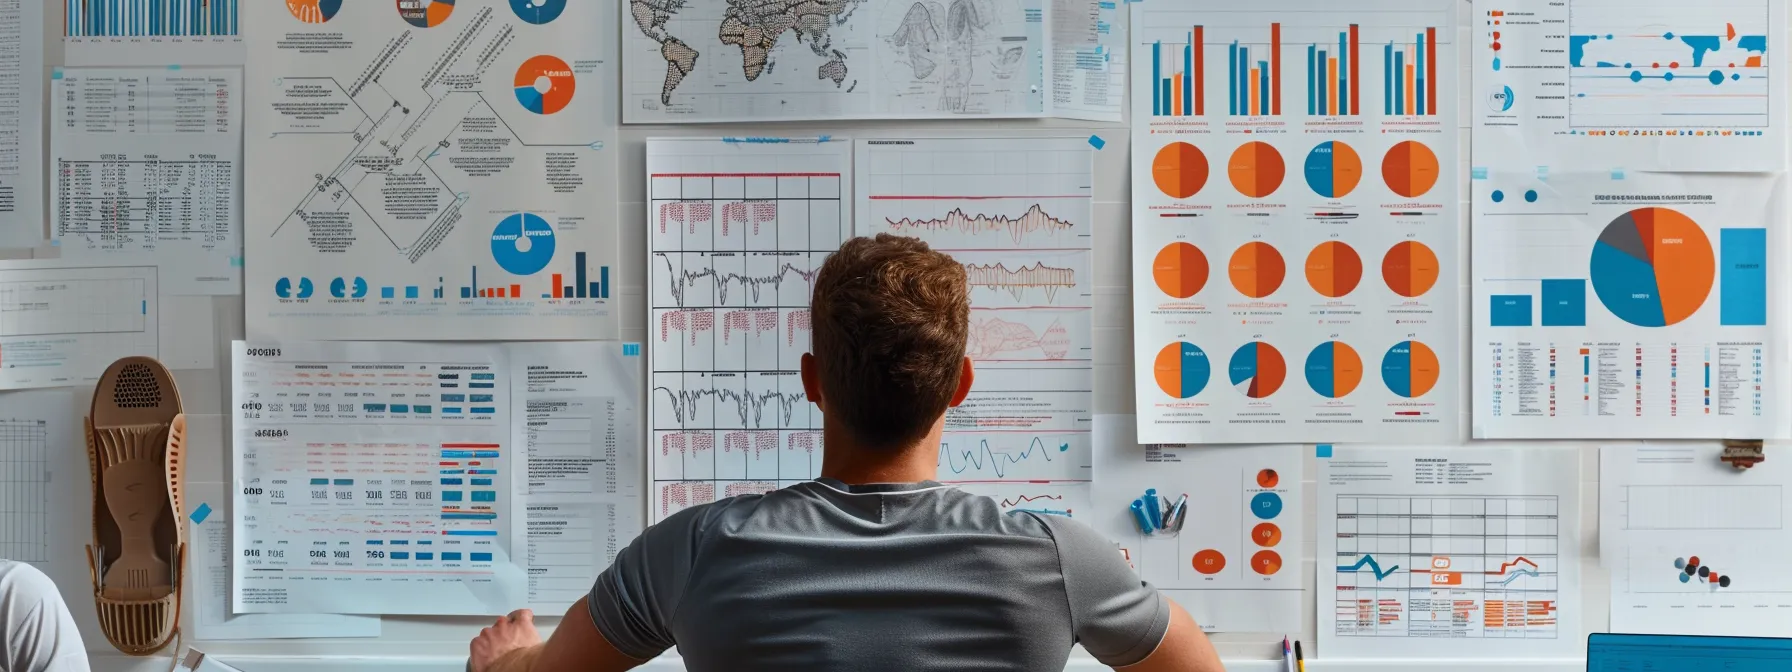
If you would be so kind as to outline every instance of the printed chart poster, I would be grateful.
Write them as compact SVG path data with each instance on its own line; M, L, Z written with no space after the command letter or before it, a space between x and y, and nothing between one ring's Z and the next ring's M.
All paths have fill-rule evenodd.
M1785 264L1773 256L1784 248L1784 181L1777 175L1717 175L1604 172L1548 176L1491 172L1472 181L1477 222L1474 240L1474 435L1479 438L1621 437L1632 438L1780 438L1788 434L1781 406L1787 398L1783 312L1772 308L1782 300Z
M243 66L245 59L245 47L241 37L242 14L239 8L256 0L50 0L44 4L64 4L61 31L65 65L72 66ZM323 6L340 6L345 0L290 0L283 3L295 7L295 12L319 12Z
M1339 447L1330 458L1319 459L1317 603L1319 648L1327 658L1570 658L1584 654L1580 569L1579 449L1568 445L1520 447Z
M1302 487L1304 463L1301 446L1210 447L1137 444L1134 417L1097 415L1097 468L1103 477L1094 484L1093 512L1080 517L1113 540L1142 579L1151 583L1186 609L1205 630L1216 632L1285 632L1299 630L1304 606L1312 599L1304 594L1301 572L1304 539ZM1148 489L1159 495L1159 514L1182 523L1167 523L1145 534L1131 511L1132 502L1145 500ZM1169 514L1186 495L1185 515Z
M1133 136L1133 270L1135 373L1140 440L1149 443L1209 443L1282 441L1451 440L1459 421L1458 319L1458 184L1448 176L1457 164L1455 2L1367 0L1327 4L1279 0L1238 8L1156 3L1132 4Z
M1475 165L1509 169L1546 165L1562 168L1741 172L1786 169L1786 82L1776 73L1786 62L1787 3L1770 0L1506 0L1476 4L1472 12Z
M1093 397L1092 149L1085 138L1032 138L859 140L856 154L856 232L864 237L883 233L920 238L965 266L972 306L967 354L976 363L977 377L965 402L947 412L939 457L939 479L945 482L1086 484L1091 478L1091 440ZM1004 490L985 492L1000 498Z
M605 3L409 0L386 2L296 1L244 3L250 65L247 70L247 176L245 296L249 334L278 338L474 340L615 339L616 192L614 14Z
M1784 571L1786 558L1792 554L1792 536L1786 525L1792 518L1792 502L1786 497L1792 474L1785 461L1768 461L1742 472L1719 460L1723 448L1715 443L1704 445L1654 445L1608 446L1601 449L1600 520L1603 565L1611 574L1610 631L1626 633L1760 637L1783 637L1792 614L1792 578Z

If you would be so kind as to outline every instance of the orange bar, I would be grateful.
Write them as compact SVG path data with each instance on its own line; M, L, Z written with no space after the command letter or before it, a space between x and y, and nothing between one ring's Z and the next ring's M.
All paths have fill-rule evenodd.
M1194 114L1198 116L1204 115L1204 26L1193 26L1193 37L1191 46L1193 62L1193 85L1195 89L1193 93L1194 103Z
M562 274L552 274L552 281L553 285L552 292L552 297L557 299L564 298L563 293Z
M1328 115L1335 116L1339 115L1338 104L1338 62L1336 58L1327 58L1327 81L1329 85L1327 89L1328 101Z
M514 284L510 286L510 298L520 298L521 290L521 285Z
M1262 114L1261 95L1259 83L1260 70L1253 67L1250 71L1249 85L1250 103L1251 103L1249 111L1252 114Z
M1749 56L1745 62L1745 67L1761 67L1761 56Z
M1355 115L1360 114L1360 81L1361 63L1358 51L1358 24L1350 24L1349 31L1348 59L1350 70L1348 74L1350 89L1349 96L1350 114Z
M1280 23L1271 23L1271 61L1272 65L1271 80L1272 91L1263 93L1268 96L1273 107L1271 114L1279 116L1281 112L1281 53L1280 42L1281 28Z
M1184 73L1177 73L1172 76L1172 95L1171 99L1172 107L1172 116L1183 116L1184 112L1182 107L1183 89L1182 81Z
M1427 108L1434 117L1438 108L1437 97L1438 75L1437 71L1438 53L1436 34L1436 28L1429 26L1426 30L1426 86Z
M1405 64L1404 83L1405 101L1406 107L1405 114L1410 115L1414 114L1415 110L1415 73L1413 64Z

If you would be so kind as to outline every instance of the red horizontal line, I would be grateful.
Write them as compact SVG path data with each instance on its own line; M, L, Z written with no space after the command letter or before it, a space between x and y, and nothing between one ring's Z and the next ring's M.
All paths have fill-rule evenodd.
M501 448L500 444L442 444L442 448Z
M945 434L968 434L991 433L1024 433L1047 434L1083 434L1090 433L1089 430L1033 430L1027 429L1005 430L991 430L946 430L942 432Z
M985 363L1033 363L1056 362L1088 362L1093 360L1087 358L1079 359L1072 358L1052 359L1041 358L1029 359L1013 359L973 358L974 362Z
M947 253L960 252L1026 252L1030 253L1037 252L1084 252L1093 251L1089 248L1027 248L1023 249L1003 248L934 248L938 251Z
M676 177L681 178L688 177L707 178L728 177L840 177L841 173L674 173L670 174L655 174L650 177ZM727 200L725 199L654 199L658 200Z
M1092 482L1088 479L1052 479L1048 480L949 480L940 482L947 485L956 484L1053 484L1064 483L1071 484Z
M875 196L869 196L869 200L992 200L1023 199L1033 200L1044 199L1090 199L1092 195L1021 196L928 196L916 195L894 196Z
M1040 310L1063 311L1081 311L1092 310L1092 307L1082 306L1067 306L1063 307L1053 306L1038 306L1036 307L996 307L988 308L974 307L970 310L974 312L987 311L1025 311Z

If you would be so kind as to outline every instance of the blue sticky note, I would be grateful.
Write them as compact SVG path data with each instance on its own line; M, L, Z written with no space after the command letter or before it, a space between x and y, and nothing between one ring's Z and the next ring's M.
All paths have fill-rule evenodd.
M1099 150L1103 149L1107 143L1104 139L1097 135L1091 135L1088 141L1090 145Z
M212 511L211 507L206 503L202 503L190 514L190 519L196 524L202 524L208 518Z
M640 356L641 351L641 347L639 343L625 343L623 346L623 355L632 357L636 356Z
M1318 444L1316 447L1316 457L1322 459L1330 459L1333 455L1333 446L1330 444Z
M1622 169L1613 169L1610 173L1610 178L1613 180L1625 180L1625 171Z

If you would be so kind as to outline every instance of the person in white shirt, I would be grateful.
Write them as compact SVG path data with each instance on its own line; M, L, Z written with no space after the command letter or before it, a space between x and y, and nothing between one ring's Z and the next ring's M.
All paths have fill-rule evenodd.
M85 647L67 606L50 578L30 565L0 559L0 638L5 646L0 652L0 672L85 672L90 669Z

